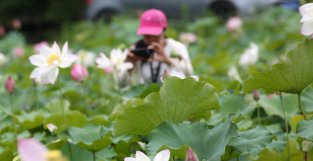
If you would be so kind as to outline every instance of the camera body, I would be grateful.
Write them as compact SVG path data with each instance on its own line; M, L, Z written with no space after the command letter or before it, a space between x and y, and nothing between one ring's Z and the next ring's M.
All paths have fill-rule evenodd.
M135 49L130 50L134 55L142 58L147 59L151 57L154 53L154 50L147 47L149 46L142 40L140 40L136 42L135 45Z
M154 53L154 50L153 49L145 48L137 48L130 51L136 56L141 57L147 59L151 57Z

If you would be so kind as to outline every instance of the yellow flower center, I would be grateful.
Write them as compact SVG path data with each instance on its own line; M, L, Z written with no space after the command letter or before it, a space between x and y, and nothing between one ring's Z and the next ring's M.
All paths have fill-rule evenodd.
M64 158L62 154L59 150L49 150L46 155L46 160L49 161L66 161L68 160Z
M60 60L60 56L59 55L55 53L51 53L48 57L48 61L47 59L48 65L51 65L59 62Z

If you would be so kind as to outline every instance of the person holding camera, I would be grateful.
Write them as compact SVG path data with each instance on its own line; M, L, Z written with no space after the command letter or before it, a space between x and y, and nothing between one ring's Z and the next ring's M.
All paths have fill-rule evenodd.
M175 40L171 38L166 37L165 33L167 26L167 20L166 16L162 11L155 9L149 9L141 15L139 27L137 31L137 34L142 36L142 39L138 41L131 47L127 56L127 61L133 63L133 68L130 70L121 72L118 77L118 85L122 87L129 85L140 84L148 84L153 83L162 84L164 78L171 75L180 77L184 77L189 76L193 73L193 69L190 60L187 48L184 44Z

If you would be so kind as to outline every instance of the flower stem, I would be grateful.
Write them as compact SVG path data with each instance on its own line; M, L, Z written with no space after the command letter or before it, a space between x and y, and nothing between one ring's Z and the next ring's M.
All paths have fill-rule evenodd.
M308 119L307 115L306 115L304 110L301 104L301 93L298 93L298 106L301 111L302 115L303 115L305 120L309 120Z
M10 102L11 106L12 118L13 122L14 134L15 141L17 141L17 130L16 126L17 124L15 118L14 106L13 101L13 95L11 92L10 97Z
M38 90L37 85L34 81L33 83L34 91L34 96L35 108L38 109L39 105L38 99L39 101L38 96Z
M63 93L61 88L60 86L59 91L61 100L60 103L61 108L63 117L63 121L64 129L66 124L65 115L64 104L64 100Z
M92 150L93 161L96 161L96 153L93 151Z
M67 142L67 145L69 153L70 161L73 161L72 154L71 146L69 142Z
M285 121L285 125L286 137L287 147L288 161L290 161L290 145L289 136L288 121L286 114L286 112L285 108L283 104L283 99L282 92L279 92L279 94L281 105L282 110L284 119Z
M258 121L259 125L262 125L261 118L261 114L259 104L257 100L256 103L257 113Z
M64 106L64 98L61 86L61 84L60 82L59 90L61 101L60 105L61 105L62 114L63 118L63 127L65 130L66 126L65 111ZM72 161L72 152L71 147L69 142L67 142L67 145L69 153L70 161Z

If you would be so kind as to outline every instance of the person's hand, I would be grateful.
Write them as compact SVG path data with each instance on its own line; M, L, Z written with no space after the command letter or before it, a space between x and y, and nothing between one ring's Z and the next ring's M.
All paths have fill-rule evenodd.
M145 59L144 58L137 56L129 50L127 55L126 62L132 62L130 63L135 64L137 61L141 61Z
M157 43L153 42L150 46L149 44L149 48L154 49L155 53L152 58L152 60L155 60L163 62L169 65L172 65L172 62L168 56L166 56L164 51L165 43Z

